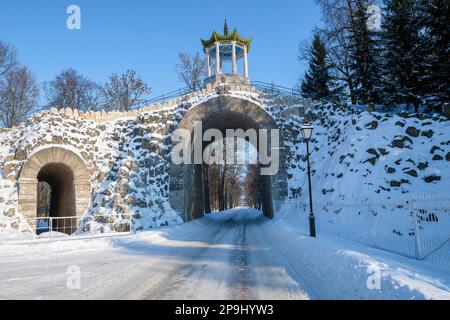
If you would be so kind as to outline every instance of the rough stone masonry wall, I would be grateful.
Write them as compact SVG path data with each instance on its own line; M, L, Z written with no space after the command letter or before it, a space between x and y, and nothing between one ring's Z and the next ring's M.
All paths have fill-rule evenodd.
M147 107L140 110L126 113L114 112L99 112L83 113L69 109L59 112L55 109L40 113L29 119L26 124L10 129L0 129L0 234L33 234L26 220L18 211L18 180L21 169L31 153L38 149L56 145L77 153L85 162L91 178L91 187L89 206L78 232L100 232L129 230L131 224L135 230L147 229L155 227L181 223L183 219L169 206L169 174L170 166L171 134L188 109L219 94L228 94L244 99L256 101L263 105L279 124L283 124L283 112L288 106L301 108L298 99L278 99L277 96L261 94L246 87L227 87L226 90L218 88L210 88L166 103L160 106Z
M103 118L85 119L73 115L66 111L59 113L53 111L41 113L30 119L27 124L2 133L2 156L1 160L2 175L0 180L2 188L0 204L2 216L0 229L11 229L26 233L29 227L17 208L17 187L20 171L28 156L35 150L56 145L78 153L85 160L91 179L90 205L81 231L129 231L130 219L136 220L135 228L148 228L181 222L178 216L167 207L167 164L169 148L168 139L173 121L183 111L184 105L159 111L144 111L136 116L132 115L123 119L109 120L119 116L103 114Z
M373 113L356 111L352 108L341 108L328 104L318 104L314 111L316 116L311 144L312 190L315 214L318 229L387 249L411 256L415 256L415 235L428 241L427 249L438 248L448 239L448 208L450 172L450 121L442 116ZM300 121L294 118L285 126L286 132L291 132L294 142L288 146L291 150L288 160L288 173L291 202L300 205L294 209L306 216L309 212L305 148L299 137ZM439 242L442 236L443 242Z

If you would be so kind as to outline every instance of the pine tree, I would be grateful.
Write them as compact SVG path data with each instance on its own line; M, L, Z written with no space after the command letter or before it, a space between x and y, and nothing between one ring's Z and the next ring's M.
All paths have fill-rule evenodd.
M385 14L382 35L383 54L381 64L383 87L382 93L384 97L384 101L388 106L392 106L396 104L406 104L413 105L416 113L419 107L421 90L421 74L423 74L424 63L420 43L420 26L419 11L417 5L420 0L385 0Z
M421 0L419 10L423 13L421 21L422 30L424 30L421 45L425 62L424 64L423 83L424 97L427 103L437 111L441 111L443 106L450 103L450 2L447 0Z
M355 9L350 11L354 14L350 18L350 29L349 36L351 65L350 66L355 82L355 94L360 103L366 104L369 102L378 102L377 86L379 77L379 70L376 57L379 53L378 38L377 31L368 29L368 13L367 11L369 3L365 0L355 0Z
M330 84L329 67L326 61L326 57L327 55L325 45L321 40L319 35L315 34L311 50L311 55L309 65L309 70L305 74L304 78L301 85L301 89L302 95L306 98L311 98L315 100L328 99L330 98Z

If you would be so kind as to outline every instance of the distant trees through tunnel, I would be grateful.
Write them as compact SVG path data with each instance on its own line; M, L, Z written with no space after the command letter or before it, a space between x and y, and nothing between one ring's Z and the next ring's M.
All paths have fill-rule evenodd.
M205 148L205 154L213 153L210 149L215 144L220 144L219 148L223 148L225 155L228 148L233 148L234 159L223 159L218 163L208 165L204 163L205 195L205 209L206 213L221 211L237 207L243 206L261 209L261 200L260 175L259 173L260 167L257 163L258 154L256 148L246 140L225 138L221 141L215 141Z
M235 97L220 95L192 107L185 113L174 131L173 137L176 142L171 152L171 156L175 155L176 160L171 163L169 177L169 201L172 208L186 221L202 217L206 213L214 212L238 206L246 206L260 209L265 216L273 219L275 210L279 208L281 202L287 195L286 155L284 145L284 139L275 121L260 104L247 100ZM249 157L257 157L255 161L229 163L224 159L219 159L206 149L211 148L224 156L229 152L223 152L223 148L211 147L225 139L245 140L243 154ZM208 161L208 156L215 161Z

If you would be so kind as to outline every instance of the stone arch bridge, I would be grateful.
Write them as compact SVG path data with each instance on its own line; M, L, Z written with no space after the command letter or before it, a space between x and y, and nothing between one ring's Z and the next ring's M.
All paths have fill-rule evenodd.
M10 222L0 226L20 232L34 232L36 225L36 217L42 215L38 203L40 182L48 183L51 190L47 215L54 217L70 217L72 226L67 233L99 231L125 231L132 227L137 230L172 224L197 218L206 213L205 198L205 181L201 164L174 164L171 160L170 153L173 147L172 136L176 129L182 129L193 138L195 121L203 121L203 132L212 128L224 133L228 129L276 129L280 131L278 151L279 155L279 169L273 176L260 176L260 189L262 193L262 210L269 217L276 215L280 202L288 196L288 168L289 146L292 142L292 121L300 123L305 102L294 97L264 94L249 86L221 86L192 93L165 103L128 112L82 112L70 109L60 110L53 109L34 115L24 125L0 131L3 145L0 154L0 195L10 193L10 197L0 197L0 207Z

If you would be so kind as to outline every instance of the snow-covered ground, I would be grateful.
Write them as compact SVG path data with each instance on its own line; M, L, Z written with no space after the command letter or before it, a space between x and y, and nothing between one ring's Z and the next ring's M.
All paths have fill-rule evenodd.
M294 211L286 210L270 221L254 209L239 208L212 215L181 225L143 232L133 236L49 242L45 241L16 244L5 244L0 246L0 299L92 299L96 298L113 299L343 299L450 299L450 271L442 267L406 258L335 237L321 234L315 239L305 236L306 221ZM74 271L80 270L80 289L69 289L66 282L73 283Z

